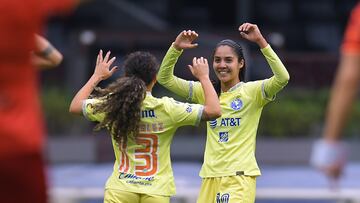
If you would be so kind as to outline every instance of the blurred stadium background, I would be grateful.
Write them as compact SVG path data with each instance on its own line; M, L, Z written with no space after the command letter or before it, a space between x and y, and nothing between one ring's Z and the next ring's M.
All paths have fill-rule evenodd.
M189 79L193 79L186 67L194 56L204 56L210 58L215 45L219 40L227 38L237 40L245 47L248 71L247 79L252 80L268 77L271 73L264 59L256 46L240 40L237 30L239 24L246 21L256 23L264 35L283 61L291 75L291 80L285 91L280 92L277 100L265 108L259 125L257 152L258 162L264 175L258 178L258 203L286 202L293 203L307 202L312 203L349 202L360 202L360 101L356 102L345 133L351 152L349 165L337 191L329 190L327 180L318 172L309 167L308 163L312 142L320 136L329 90L338 62L338 50L349 13L357 0L241 0L213 1L199 0L195 1L185 0L94 0L81 6L71 15L64 17L53 17L49 20L45 35L64 55L64 61L58 69L42 72L42 97L48 130L48 143L45 152L49 163L50 193L53 203L64 202L89 203L102 202L102 192L105 181L112 169L113 155L110 139L105 132L94 133L92 124L82 118L68 114L68 108L72 97L92 73L98 49L109 50L117 57L116 64L121 64L124 56L133 50L143 50L153 52L161 60L168 48L179 32L185 29L192 29L200 33L198 49L186 51L180 59L174 74ZM173 202L194 202L201 179L197 176L202 159L205 137L205 124L199 128L183 128L179 129L173 143L172 152L176 182L179 195ZM180 99L160 86L155 86L154 96L168 95Z

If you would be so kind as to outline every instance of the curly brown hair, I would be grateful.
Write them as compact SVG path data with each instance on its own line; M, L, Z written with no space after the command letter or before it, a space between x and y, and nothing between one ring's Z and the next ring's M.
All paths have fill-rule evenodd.
M157 60L153 55L147 52L135 52L128 55L124 63L125 76L120 77L114 82L110 84L104 89L96 88L95 97L100 97L104 101L94 106L94 113L105 113L105 119L95 126L95 130L106 128L110 131L114 139L119 143L123 140L127 140L128 136L132 136L137 137L141 115L141 105L146 96L146 88L153 80L155 78L159 68Z

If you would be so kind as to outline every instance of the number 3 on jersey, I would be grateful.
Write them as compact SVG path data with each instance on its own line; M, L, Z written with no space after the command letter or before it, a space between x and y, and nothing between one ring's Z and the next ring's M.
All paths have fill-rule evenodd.
M151 176L156 174L158 165L158 139L157 135L153 134L139 134L136 139L136 144L141 146L135 150L134 157L135 161L134 171L135 169L135 175L140 176ZM122 143L120 146L121 158L120 162L119 171L125 173L129 171L129 158L126 152L127 148L126 143ZM143 163L145 164L139 164L139 162Z

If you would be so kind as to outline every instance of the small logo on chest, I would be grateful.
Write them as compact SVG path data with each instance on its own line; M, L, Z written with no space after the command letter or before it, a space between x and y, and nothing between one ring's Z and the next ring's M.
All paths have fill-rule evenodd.
M229 133L227 132L219 132L219 138L218 142L221 143L228 142L229 138Z
M231 108L234 110L239 110L243 107L243 103L241 99L237 98L231 102Z

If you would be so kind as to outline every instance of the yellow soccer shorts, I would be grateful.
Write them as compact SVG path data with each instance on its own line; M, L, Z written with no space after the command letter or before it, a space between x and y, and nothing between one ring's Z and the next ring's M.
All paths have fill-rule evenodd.
M241 175L239 176L231 176L208 178L203 178L199 196L197 202L198 203L255 203L256 185L256 176L249 176Z
M117 190L106 189L105 192L104 199L104 203L170 203L170 197L168 196L153 195L137 193L129 192L125 191Z

